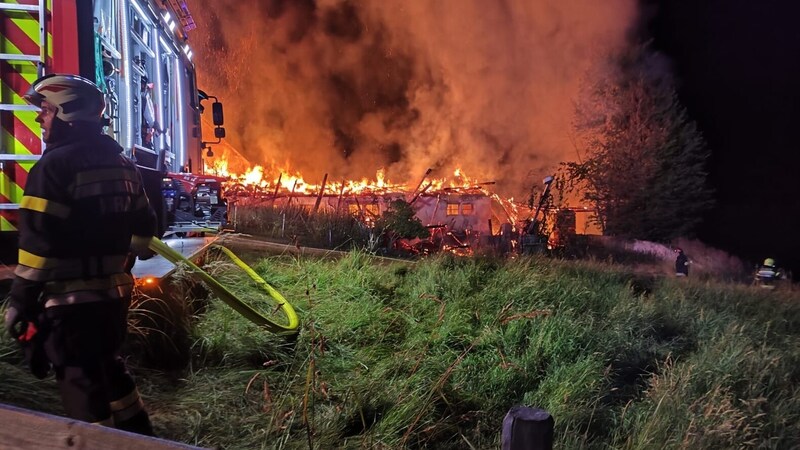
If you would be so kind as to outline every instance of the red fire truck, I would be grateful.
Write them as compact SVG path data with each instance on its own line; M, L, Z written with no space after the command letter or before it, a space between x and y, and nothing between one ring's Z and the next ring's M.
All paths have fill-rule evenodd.
M166 203L161 190L165 181L201 171L203 150L209 143L202 141L201 116L204 100L213 99L212 109L217 143L224 135L222 107L218 100L197 89L191 48L187 40L187 32L195 27L184 0L0 0L0 250L0 261L7 264L16 261L16 219L27 175L42 153L43 147L39 126L35 121L36 109L21 98L35 79L48 73L65 73L78 74L96 82L106 94L107 132L117 140L142 170L152 203L162 217L161 231L168 229L172 224L166 222ZM205 189L201 205L213 201L222 202L217 185L217 196L210 196ZM202 209L190 218L195 222L212 219L204 214L212 208Z

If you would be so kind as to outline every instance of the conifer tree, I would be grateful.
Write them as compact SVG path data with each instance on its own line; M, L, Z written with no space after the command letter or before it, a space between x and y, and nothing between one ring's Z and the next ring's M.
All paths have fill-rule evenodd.
M595 206L603 234L658 241L667 241L680 236L689 236L702 219L702 214L713 205L712 192L707 183L707 174L704 167L709 151L700 133L679 100L665 60L642 46L630 50L593 74L591 82L585 85L576 107L575 128L581 161L566 164L568 177L583 195L584 199Z

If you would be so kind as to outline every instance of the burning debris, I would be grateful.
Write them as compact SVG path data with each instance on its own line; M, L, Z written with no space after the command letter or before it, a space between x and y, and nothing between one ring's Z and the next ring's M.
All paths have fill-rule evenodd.
M516 248L519 242L533 242L530 237L523 241L520 234L539 235L536 241L557 246L552 239L575 232L575 212L565 208L562 212L541 210L549 189L544 190L537 209L542 212L532 216L532 211L512 198L505 198L491 191L494 181L481 181L470 177L457 168L449 178L431 178L432 168L416 183L400 183L387 179L384 170L377 170L374 179L348 180L331 180L326 173L319 183L308 182L300 173L274 166L268 168L258 165L250 167L238 173L229 170L230 164L226 152L218 152L219 156L208 162L206 168L208 173L226 180L222 187L233 219L237 208L271 208L284 211L291 207L313 213L343 214L356 217L367 226L372 227L385 215L394 201L401 200L409 204L418 220L430 231L430 238L414 240L399 240L396 244L408 251L418 253L429 253L440 250L446 250L461 254L470 254L473 248L487 246L499 247L508 251ZM559 217L561 221L571 218L573 222L561 227L542 227L546 215Z

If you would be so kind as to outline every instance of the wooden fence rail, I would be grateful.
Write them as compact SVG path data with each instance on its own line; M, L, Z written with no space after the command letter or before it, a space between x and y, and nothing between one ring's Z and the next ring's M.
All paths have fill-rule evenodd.
M78 450L139 450L143 449L154 450L202 450L201 448L166 440L136 434L66 418L27 410L9 405L0 404L0 450L12 449L19 450L59 450L63 449Z

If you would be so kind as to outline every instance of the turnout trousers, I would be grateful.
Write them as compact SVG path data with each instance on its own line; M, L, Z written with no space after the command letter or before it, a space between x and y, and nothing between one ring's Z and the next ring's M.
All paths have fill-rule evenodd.
M44 312L46 328L45 351L53 366L65 411L69 417L86 422L96 423L146 435L153 435L152 426L133 379L119 353L127 331L127 315L129 299L113 299L47 307Z

